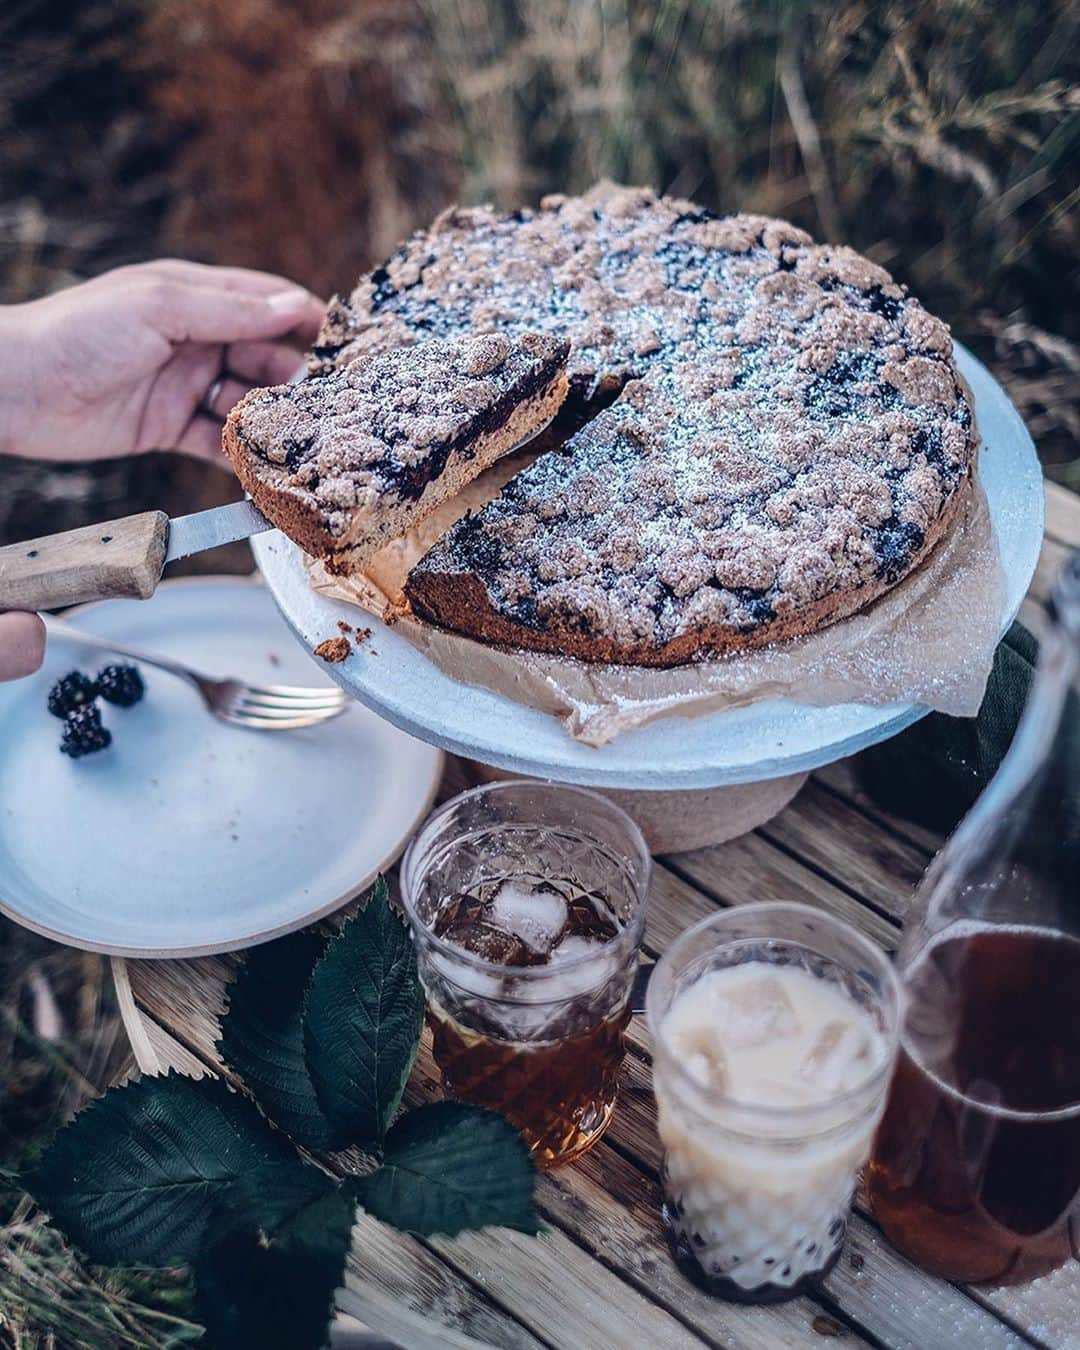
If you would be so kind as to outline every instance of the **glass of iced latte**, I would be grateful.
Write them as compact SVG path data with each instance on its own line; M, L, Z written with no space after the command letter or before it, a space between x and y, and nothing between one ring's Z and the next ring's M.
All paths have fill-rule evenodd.
M646 1003L654 1050L654 1082L664 1154L664 1223L675 1260L687 1277L716 1296L747 1303L776 1302L794 1296L828 1273L840 1253L858 1170L866 1160L896 1053L900 1015L900 987L884 952L847 925L806 905L778 902L743 905L716 914L687 930L669 947L653 973Z
M523 1132L540 1167L551 1168L581 1155L599 1139L613 1115L652 862L639 830L625 813L600 796L587 790L529 781L507 781L462 793L432 815L411 844L402 867L403 898L416 941L436 1059L447 1095L501 1112Z

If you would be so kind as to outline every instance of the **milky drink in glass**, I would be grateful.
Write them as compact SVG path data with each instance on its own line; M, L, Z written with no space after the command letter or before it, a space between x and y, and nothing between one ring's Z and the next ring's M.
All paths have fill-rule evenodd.
M826 1274L839 1256L858 1170L868 1154L895 1050L899 1005L897 984L884 953L842 923L803 905L767 903L726 910L687 931L669 948L653 976L648 998L660 1136L664 1147L664 1223L675 1261L690 1279L713 1294L739 1302L775 1302L793 1296Z

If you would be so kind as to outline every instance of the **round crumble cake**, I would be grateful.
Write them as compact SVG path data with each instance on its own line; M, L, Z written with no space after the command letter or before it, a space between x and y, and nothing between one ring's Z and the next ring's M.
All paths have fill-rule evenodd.
M978 446L969 395L956 367L948 330L878 266L848 248L817 244L787 222L746 214L726 217L648 191L601 184L582 197L547 197L537 212L452 208L332 306L311 357L314 375L397 345L488 330L550 332L570 339L570 393L561 416L569 438L513 477L493 501L457 522L413 569L405 588L412 610L423 619L480 640L597 661L664 666L808 633L855 611L898 582L920 563L956 516Z

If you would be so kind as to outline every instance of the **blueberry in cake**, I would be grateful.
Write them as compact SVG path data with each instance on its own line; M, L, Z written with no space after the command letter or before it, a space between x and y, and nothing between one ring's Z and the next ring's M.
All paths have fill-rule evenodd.
M559 420L576 431L511 479L493 501L457 522L413 569L405 590L418 617L479 640L592 660L664 666L814 631L866 605L917 567L955 519L978 448L969 395L955 365L948 330L878 266L848 248L820 245L786 222L750 215L719 217L688 202L603 183L582 197L548 197L538 210L499 215L489 208L451 209L330 308L311 360L311 372L333 382L355 360L433 338L452 341L477 330L542 331L570 340L569 395Z
M397 537L513 447L532 436L550 422L567 393L565 366L569 348L565 338L522 332L511 338L498 333L443 337L348 361L322 379L250 392L229 414L222 441L243 485L265 516L336 574L356 572L387 540Z

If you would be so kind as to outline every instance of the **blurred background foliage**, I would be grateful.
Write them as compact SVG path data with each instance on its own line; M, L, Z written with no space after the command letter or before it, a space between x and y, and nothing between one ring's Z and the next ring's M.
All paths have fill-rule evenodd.
M629 0L5 0L0 9L0 302L18 302L119 264L167 253L282 271L325 295L344 288L451 200L493 200L507 208L608 176L692 197L717 210L757 210L790 218L821 238L851 243L890 269L994 369L1025 417L1051 475L1080 490L1080 61L1080 0ZM0 920L0 1168L123 1069L125 1050L102 961L56 948ZM164 1346L190 1343L182 1282L105 1282L81 1267L0 1174L0 1346ZM151 455L138 462L71 468L0 461L0 543L149 506L186 511L230 499L236 487L222 471ZM211 560L216 570L249 566L245 549Z
M748 209L790 217L820 238L850 242L890 269L994 366L1028 421L1052 473L1078 484L1080 308L1077 304L1080 178L1080 4L1072 0L688 0L9 0L0 17L0 300L19 300L108 266L165 252L284 271L323 294L344 288L450 200L493 200L509 208L554 190L580 190L601 176L651 184L722 210Z

